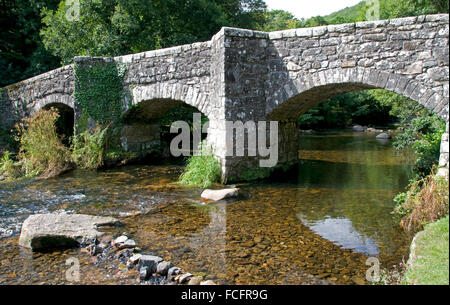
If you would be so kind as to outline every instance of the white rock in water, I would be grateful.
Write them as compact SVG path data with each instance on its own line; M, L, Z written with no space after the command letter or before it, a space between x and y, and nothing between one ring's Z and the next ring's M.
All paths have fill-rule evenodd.
M367 128L366 126L356 125L352 127L352 130L355 132L363 132L368 129Z
M378 137L375 138L380 139L391 139L391 135L387 133L382 133L376 136Z
M116 248L119 244L120 245L124 243L128 240L128 237L123 235L117 238L112 241L112 246L116 246Z
M239 194L239 189L237 188L231 188L233 189L213 190L207 189L202 192L201 197L202 198L206 200L218 201L223 199L237 197Z
M39 250L66 247L73 247L84 241L92 241L100 237L106 233L97 231L97 227L116 224L118 220L111 217L105 217L76 214L69 215L65 214L36 214L28 217L23 224L19 241L19 245L34 250Z

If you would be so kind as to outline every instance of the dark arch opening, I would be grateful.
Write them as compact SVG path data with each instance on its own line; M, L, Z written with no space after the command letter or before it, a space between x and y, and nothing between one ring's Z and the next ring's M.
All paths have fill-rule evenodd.
M70 140L74 133L74 124L75 120L73 108L62 103L51 103L42 108L45 110L54 109L59 113L59 117L56 123L56 129L58 134L61 138L64 145L70 146Z
M142 159L148 161L150 155L153 158L157 155L165 160L169 160L177 162L182 162L184 158L176 158L171 155L170 150L170 143L177 134L170 133L170 128L173 122L178 121L184 121L190 126L191 136L192 140L193 124L193 113L201 113L202 117L202 127L209 119L196 108L187 104L182 101L170 99L153 99L140 102L131 108L123 115L122 120L124 127L121 132L122 146L126 150L141 153L148 156ZM206 139L206 134L202 134L202 140ZM191 149L194 149L193 144L191 140Z

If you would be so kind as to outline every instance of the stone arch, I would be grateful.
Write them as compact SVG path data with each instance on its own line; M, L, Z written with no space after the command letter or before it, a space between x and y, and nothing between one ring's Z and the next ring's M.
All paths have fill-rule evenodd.
M74 110L74 100L72 95L66 94L63 95L59 94L51 94L33 103L33 106L31 110L31 114L35 113L41 110L42 109L48 109L53 105L64 105Z
M156 118L177 105L184 103L196 108L203 114L212 120L214 116L212 109L210 106L208 93L203 89L192 85L188 85L176 82L178 83L158 83L133 87L132 93L132 105L138 105L144 102L148 104L148 110L154 113L155 117Z
M123 116L125 124L121 133L121 137L122 147L132 151L141 151L158 144L157 142L162 143L169 141L171 137L167 138L167 134L166 126L159 125L162 117L169 111L177 106L185 104L198 110L211 121L213 115L208 104L209 99L207 94L199 88L189 85L185 85L178 83L156 83L151 84L136 86L132 89L132 108L128 104ZM163 133L166 137L162 137Z
M383 89L394 92L409 98L417 102L433 112L443 119L448 121L448 115L449 109L448 102L448 98L444 97L438 92L416 80L400 74L393 73L389 73L368 68L357 67L355 68L339 68L326 70L302 76L294 80L290 80L282 86L271 96L267 98L266 114L268 119L273 120L284 120L295 119L313 107L330 98L344 93L369 89Z

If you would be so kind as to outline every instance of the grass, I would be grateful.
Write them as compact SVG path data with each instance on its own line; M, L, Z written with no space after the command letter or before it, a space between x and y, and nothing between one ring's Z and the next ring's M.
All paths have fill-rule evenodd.
M108 127L104 128L97 127L96 129L92 130L87 130L73 137L72 146L72 151L71 156L78 168L87 169L97 169L103 165L106 153L105 150Z
M405 275L405 280L406 284L435 285L449 285L449 217L448 215L444 218L426 226L424 230L417 234L415 240L415 258Z
M216 183L220 182L221 174L221 168L219 163L211 153L207 149L203 148L202 150L202 154L198 156L193 156L189 157L186 167L183 173L179 179L179 183L187 186L207 188ZM202 147L206 147L203 144Z

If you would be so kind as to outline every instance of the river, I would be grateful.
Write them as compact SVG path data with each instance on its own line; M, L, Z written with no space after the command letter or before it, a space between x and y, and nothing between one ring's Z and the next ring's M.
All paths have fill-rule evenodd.
M65 284L66 260L71 257L79 258L81 271L81 284L135 284L137 276L116 262L97 261L76 249L46 253L35 253L17 246L21 224L30 214L47 212L78 213L119 217L124 226L108 229L110 234L117 235L126 232L142 248L142 252L156 254L192 273L197 273L222 284L353 284L363 282L369 266L365 264L369 257L378 257L382 268L390 268L408 257L409 240L392 217L393 197L404 189L412 175L412 158L394 150L391 143L377 141L374 135L344 131L301 135L300 143L298 175L275 181L241 184L237 185L251 195L248 199L225 204L202 205L200 199L201 189L184 188L174 184L184 168L178 165L141 166L128 166L105 171L93 172L78 170L49 180L29 179L18 182L0 184L0 284Z

